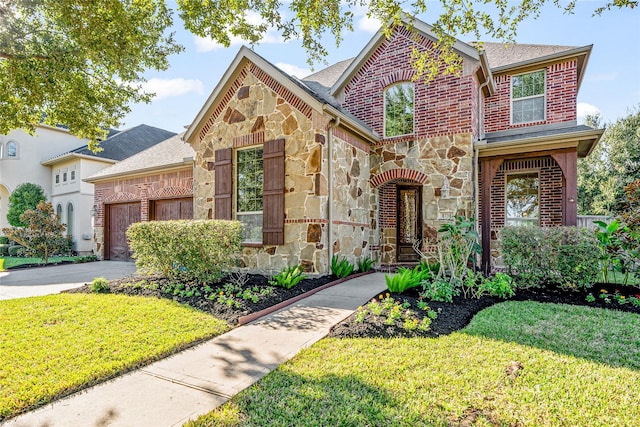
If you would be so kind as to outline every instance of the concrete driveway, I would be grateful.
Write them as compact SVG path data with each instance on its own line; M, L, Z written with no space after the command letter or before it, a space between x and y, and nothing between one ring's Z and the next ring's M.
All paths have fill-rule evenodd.
M134 262L109 261L98 261L95 262L31 268L25 269L11 270L4 272L0 272L0 300L36 296L58 293L63 290L78 287L90 282L97 277L104 277L108 279L115 279L133 276L136 270Z

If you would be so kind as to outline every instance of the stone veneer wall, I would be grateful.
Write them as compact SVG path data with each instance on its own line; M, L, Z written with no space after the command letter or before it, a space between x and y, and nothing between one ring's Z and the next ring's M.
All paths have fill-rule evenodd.
M215 151L224 148L238 148L260 145L265 141L285 138L285 215L284 244L275 246L247 245L243 247L242 259L245 266L253 270L276 272L286 266L300 263L309 272L323 273L327 271L327 240L326 231L327 221L326 130L329 120L304 104L291 92L253 64L248 63L225 97L226 101L208 121L201 142L194 147L196 154L194 178L195 218L214 218L215 175L214 170Z
M193 169L189 169L133 178L116 179L113 181L97 183L94 186L94 204L97 208L94 218L94 252L99 259L104 259L104 245L105 239L104 232L105 204L111 204L133 202L141 202L141 221L149 221L149 201L179 197L191 197L193 193Z
M375 190L374 204L379 207L379 227L378 234L381 247L381 259L383 263L395 263L396 237L396 226L395 221L397 209L395 187L399 183L422 184L422 213L423 237L434 241L437 236L437 230L442 223L448 221L455 215L473 215L473 197L473 142L471 133L460 134L421 139L417 141L410 140L378 146L372 149L371 162L371 180ZM448 195L441 190L447 178L450 189Z

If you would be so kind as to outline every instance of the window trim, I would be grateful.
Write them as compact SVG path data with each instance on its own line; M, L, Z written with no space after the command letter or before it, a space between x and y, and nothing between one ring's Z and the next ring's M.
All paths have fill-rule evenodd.
M19 146L17 142L12 140L6 143L5 152L5 158L10 159L18 159L19 157ZM15 154L10 156L9 151L9 147L11 146L15 147Z
M547 72L546 68L510 75L509 89L510 109L510 125L519 125L543 122L547 120L547 76ZM514 77L524 76L525 75L543 71L544 84L543 86L544 90L542 94L513 99L513 83ZM514 101L518 101L537 98L543 97L543 118L539 120L516 122L514 120Z
M383 132L384 138L395 138L413 135L415 135L415 84L410 81L398 81L385 87L383 91ZM412 112L412 129L410 133L395 135L391 136L387 135L387 119L386 121L387 113L386 105L387 103L387 92L391 89L395 87L402 85L410 85L413 92L414 99L413 103Z
M264 194L262 194L263 205L263 209L259 211L248 211L238 212L238 153L242 151L257 150L262 150L262 154L261 159L263 159L264 153L264 144L258 144L245 147L241 147L233 149L233 159L232 166L233 176L232 201L233 211L232 213L235 219L241 222L238 217L238 214L243 215L252 215L260 214L262 219L264 216ZM261 225L260 241L244 240L244 238L241 242L243 246L253 245L258 246L263 246L263 225ZM261 170L263 177L263 184L262 193L264 193L264 159L263 161L263 166Z
M541 176L540 178L541 173L540 169L522 169L524 170L510 171L504 174L504 225L508 227L508 219L523 219L521 218L515 218L507 216L507 203L508 197L507 190L508 178L512 176L523 175L531 175L536 174L538 181L538 192L537 196L538 204L538 211L537 224L534 225L540 226L541 216ZM520 225L514 225L517 226L522 226Z

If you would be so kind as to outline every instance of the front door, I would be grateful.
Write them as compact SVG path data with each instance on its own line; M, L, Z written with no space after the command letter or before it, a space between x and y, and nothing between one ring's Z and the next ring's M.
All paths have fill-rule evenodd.
M129 248L126 235L126 231L129 225L140 221L141 217L140 202L135 203L129 203L108 205L108 217L106 222L109 228L108 233L109 238L108 243L108 250L105 254L105 258L112 260L127 261L131 261L131 252Z
M415 262L419 261L419 256L413 249L413 245L416 240L421 240L421 233L422 229L421 224L421 186L397 186L397 253L396 262Z

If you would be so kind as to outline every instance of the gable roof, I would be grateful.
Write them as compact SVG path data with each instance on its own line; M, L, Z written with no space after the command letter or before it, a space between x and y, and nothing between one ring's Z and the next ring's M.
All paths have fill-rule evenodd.
M372 38L369 42L353 60L348 66L340 77L331 87L330 93L335 96L351 79L370 57L381 44L387 39L382 27ZM420 34L425 37L434 41L438 39L434 31L432 26L416 18L410 18L403 16L401 20L407 27L411 27ZM470 58L479 61L480 59L479 54L476 48L468 44L456 39L453 46L453 50L462 56Z
M355 57L338 62L303 78L302 80L306 82L315 82L330 89L342 75L355 59Z
M359 120L349 113L341 109L339 103L328 92L327 88L316 82L300 80L288 74L243 45L221 79L207 99L205 103L185 132L183 138L187 142L192 143L194 137L201 129L220 102L224 102L224 96L229 88L238 76L245 65L252 63L266 73L278 83L285 87L316 111L325 111L334 116L339 116L342 124L368 139L377 140L378 136Z
M153 146L130 157L102 170L83 180L92 183L126 175L148 173L154 170L161 169L165 170L192 164L195 153L192 147L188 144L182 141L183 133L173 136Z
M87 158L95 160L115 161L119 161L125 159L158 143L176 134L176 133L148 125L143 124L121 131L106 139L100 142L101 152L94 153L85 145L42 162L43 165L51 165L75 158Z

